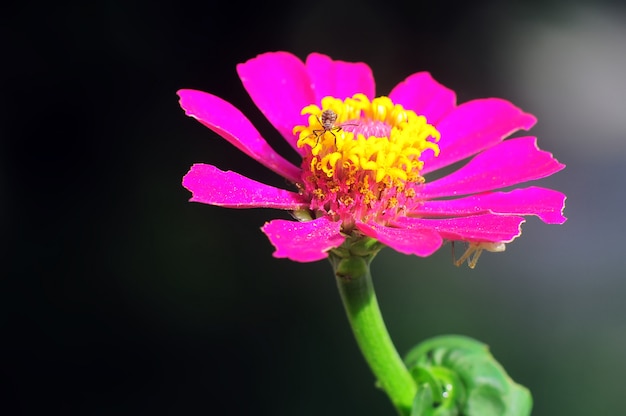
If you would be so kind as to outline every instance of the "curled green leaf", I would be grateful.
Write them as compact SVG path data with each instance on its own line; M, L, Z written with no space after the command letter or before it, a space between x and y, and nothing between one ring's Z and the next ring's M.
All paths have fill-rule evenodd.
M453 335L446 335L432 338L421 343L411 350L405 359L405 364L419 387L415 397L411 416L529 416L532 408L532 397L526 388L514 382L490 353L487 345L468 337Z

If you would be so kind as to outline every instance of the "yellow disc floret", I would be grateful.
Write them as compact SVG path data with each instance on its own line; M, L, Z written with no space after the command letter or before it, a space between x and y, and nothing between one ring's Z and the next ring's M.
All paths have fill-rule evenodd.
M312 196L312 209L321 210L339 217L348 226L357 218L369 217L384 221L388 220L412 203L416 195L416 187L424 181L420 173L424 163L419 159L424 150L430 149L437 155L439 151L437 143L441 134L425 118L392 102L388 97L379 97L370 101L364 94L358 94L344 100L326 96L321 101L322 107L311 105L304 108L301 113L308 115L308 125L295 127L293 132L299 136L298 148L311 149L304 155L303 168L303 191Z

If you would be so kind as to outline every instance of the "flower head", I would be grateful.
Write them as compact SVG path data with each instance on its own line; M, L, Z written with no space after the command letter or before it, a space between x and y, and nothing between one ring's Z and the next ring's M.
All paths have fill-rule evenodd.
M179 90L180 102L187 115L192 116L249 155L293 183L293 190L278 189L208 164L194 164L182 183L192 193L191 201L233 208L273 208L291 211L297 221L275 219L261 227L276 249L274 256L304 262L325 258L331 250L348 249L365 240L373 239L402 253L428 256L437 250L445 240L467 242L469 247L458 263L467 259L472 268L483 250L502 251L507 243L519 236L525 215L535 215L547 223L563 223L564 195L554 190L533 186L506 191L497 190L551 175L565 167L548 153L538 149L535 137L506 138L521 129L528 130L537 120L505 100L495 98L479 99L457 105L454 92L438 83L426 72L415 73L393 88L389 95L376 97L372 73L368 65L333 60L322 54L310 54L304 63L287 51L262 54L236 67L240 78L254 102L302 159L300 166L295 166L273 150L246 117L231 104L211 94L194 90ZM429 182L427 174L462 161L467 162L451 174Z

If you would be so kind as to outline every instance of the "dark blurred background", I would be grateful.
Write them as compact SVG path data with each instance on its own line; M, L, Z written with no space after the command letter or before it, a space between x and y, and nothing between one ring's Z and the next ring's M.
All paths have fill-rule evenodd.
M316 50L342 60L368 62L376 76L378 94L384 94L410 73L426 70L458 93L459 102L488 96L505 97L540 119L532 134L568 168L539 183L567 193L566 225L545 225L531 217L524 226L524 235L500 254L484 254L475 270L453 267L449 245L428 259L404 256L386 248L373 263L373 273L385 319L401 354L426 337L447 333L466 334L485 342L515 380L530 388L535 400L534 415L623 415L626 365L626 263L622 236L626 230L624 165L626 146L626 10L614 3L595 1L400 2L348 1L242 3L206 2L202 4L134 2L64 3L13 2L1 12L0 175L3 275L0 288L1 321L0 414L125 415L138 414L393 415L387 396L373 388L374 380L353 341L327 261L302 264L272 258L272 247L258 227L284 213L261 210L239 211L188 203L189 193L179 184L192 162L212 163L281 187L284 181L184 114L177 104L176 89L193 88L215 93L242 109L278 151L290 151L254 106L239 82L234 66L264 51L289 50L303 59Z

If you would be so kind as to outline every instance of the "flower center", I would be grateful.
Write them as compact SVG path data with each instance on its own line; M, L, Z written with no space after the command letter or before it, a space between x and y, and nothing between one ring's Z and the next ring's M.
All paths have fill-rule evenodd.
M419 203L416 197L418 188L425 181L420 172L424 164L419 158L424 150L432 149L437 156L439 149L436 143L440 136L439 132L421 116L392 102L388 97L378 97L370 101L364 94L356 94L351 98L343 100L328 96L322 99L322 108L312 104L306 107L301 112L309 115L308 126L296 126L293 133L299 135L298 147L311 149L303 158L303 192L311 201L310 209L328 214L343 222L344 229L352 229L355 219L385 223Z

